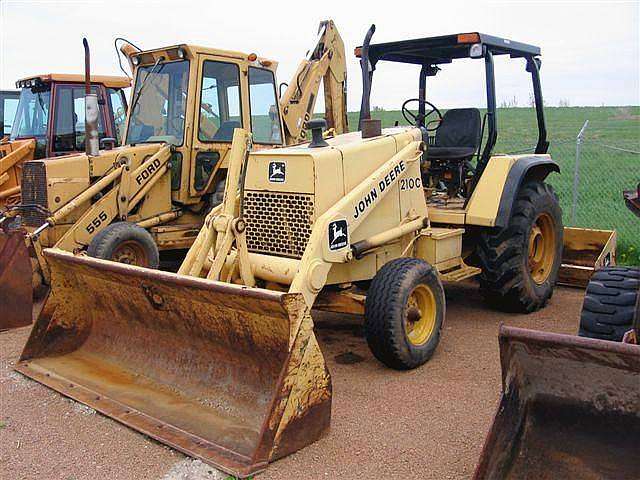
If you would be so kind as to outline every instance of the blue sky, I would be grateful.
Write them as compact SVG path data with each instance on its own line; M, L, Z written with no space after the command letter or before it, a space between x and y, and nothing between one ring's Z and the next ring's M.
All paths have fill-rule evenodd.
M12 87L16 79L26 75L51 71L79 72L83 69L82 36L88 36L92 49L93 70L97 73L119 74L113 43L115 36L125 36L145 49L179 43L191 43L255 53L278 60L278 81L289 81L299 61L313 45L318 20L333 18L347 46L350 111L359 108L361 85L359 66L352 54L372 22L377 25L374 42L470 31L479 31L539 45L543 53L543 89L549 106L565 101L572 105L640 105L640 1L469 1L380 3L331 1L312 3L288 2L146 1L0 0L0 88ZM429 87L429 98L439 106L484 105L482 65L469 61L447 67ZM387 109L399 108L403 100L416 95L417 71L414 67L381 65L375 78L372 103ZM498 101L515 98L520 106L528 103L530 84L519 61L498 63Z

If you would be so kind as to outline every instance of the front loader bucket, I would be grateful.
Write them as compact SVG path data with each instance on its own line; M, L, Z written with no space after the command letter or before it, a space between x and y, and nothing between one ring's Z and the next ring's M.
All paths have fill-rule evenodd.
M51 249L44 252L51 270L51 297L33 329L16 370L145 434L234 475L244 477L264 469L269 461L282 457L318 439L329 428L331 408L331 381L314 334L310 312L301 294L283 293L222 283L100 260Z
M559 273L558 283L580 287L586 287L593 273L604 266L615 265L615 261L617 237L616 232L611 230L599 230L582 228L564 227L562 264Z
M25 232L21 229L3 231L0 228L0 331L29 325L32 321L33 295L32 278L32 270L28 250L25 243Z
M539 480L568 478L593 479L640 479L638 451L640 444L640 346L514 328L500 327L500 340L503 392L495 418L486 440L474 478L478 480L497 479Z

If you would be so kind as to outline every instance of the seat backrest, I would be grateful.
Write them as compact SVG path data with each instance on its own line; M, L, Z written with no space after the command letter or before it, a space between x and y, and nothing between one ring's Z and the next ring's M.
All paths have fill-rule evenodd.
M442 147L469 147L478 148L481 140L481 118L480 111L476 108L463 108L459 109L449 109L444 115L441 123L436 131L435 142L435 146Z
M233 132L235 128L241 128L241 122L232 120L227 120L222 123L219 128L216 132L211 141L231 141L233 136Z

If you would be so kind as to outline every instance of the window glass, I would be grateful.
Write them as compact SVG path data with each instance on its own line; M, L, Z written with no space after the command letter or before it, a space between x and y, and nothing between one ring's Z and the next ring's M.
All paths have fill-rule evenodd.
M282 135L279 115L278 102L276 95L274 74L271 71L252 67L249 67L249 74L251 121L251 126L255 143L282 144Z
M2 111L3 115L2 122L3 127L0 136L6 135L10 134L15 116L16 116L17 108L19 99L17 98L3 98L3 107Z
M123 91L119 89L108 88L107 90L110 100L113 114L115 129L115 137L117 141L117 144L121 144L122 140L124 137L124 130L126 126L126 105Z
M43 141L46 136L47 130L50 101L50 90L48 86L47 87L29 88L22 89L18 105L11 132L11 139L15 139L21 137L34 137L39 138Z
M198 133L198 138L204 142L231 142L233 135L233 129L242 127L239 82L239 70L237 65L228 63L213 61L205 61L203 72Z
M189 71L189 64L187 60L138 67L135 85L132 98L131 113L126 143L131 144L147 142L165 142L180 146L183 142Z
M55 102L55 112L53 146L53 151L61 152L74 151L81 151L85 149L85 93L84 86L63 86L57 86ZM101 113L98 117L98 127L99 139L106 137L102 112L103 106L100 106ZM92 87L90 91L94 94L98 94L97 87Z

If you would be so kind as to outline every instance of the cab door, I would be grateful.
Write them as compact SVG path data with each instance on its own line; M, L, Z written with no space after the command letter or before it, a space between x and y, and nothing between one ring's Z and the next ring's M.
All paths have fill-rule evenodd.
M243 99L246 94L246 72L241 71L240 62L234 62L231 58L211 55L200 55L199 62L195 116L193 132L193 149L189 182L189 191L191 196L201 196L219 191L218 199L211 199L214 204L221 201L221 193L224 187L224 173L220 168L226 168L233 134L235 128L248 128L246 114L243 110Z

